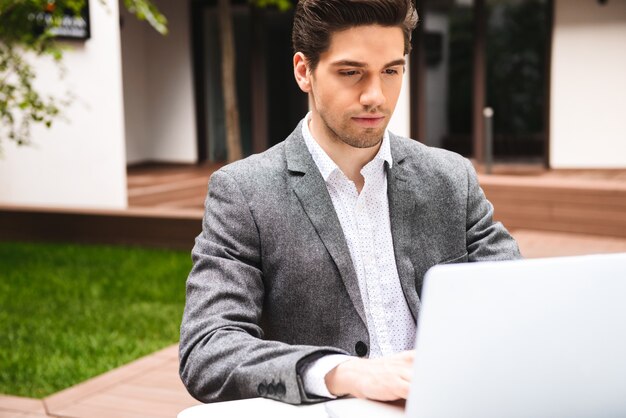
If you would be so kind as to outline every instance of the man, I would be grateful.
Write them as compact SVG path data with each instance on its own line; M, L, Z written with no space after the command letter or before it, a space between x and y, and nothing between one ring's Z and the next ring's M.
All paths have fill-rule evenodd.
M386 131L400 92L411 33L418 17L410 0L300 0L294 16L294 74L299 87L309 95L310 112L287 139L270 150L222 168L211 176L202 231L193 250L194 265L187 282L187 302L181 329L180 374L191 395L204 402L262 396L292 403L310 402L346 395L382 400L407 398L422 280L427 270L435 264L519 258L518 246L501 224L492 222L492 207L481 190L470 162L453 153L428 147Z

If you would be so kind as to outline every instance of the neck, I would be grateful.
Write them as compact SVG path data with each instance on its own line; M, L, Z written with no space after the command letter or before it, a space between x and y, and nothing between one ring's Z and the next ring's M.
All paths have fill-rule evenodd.
M348 178L355 183L358 191L360 192L364 184L364 179L360 172L364 166L372 160L378 152L381 146L382 140L375 146L367 148L359 148L351 146L342 141L332 133L314 111L309 122L309 128L315 140Z

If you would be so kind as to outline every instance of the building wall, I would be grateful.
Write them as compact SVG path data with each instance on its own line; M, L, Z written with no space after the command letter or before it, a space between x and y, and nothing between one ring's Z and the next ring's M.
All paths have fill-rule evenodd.
M43 91L62 93L69 89L76 95L75 102L64 112L68 122L57 120L50 130L40 126L31 131L35 146L22 147L3 141L4 154L0 159L0 204L37 206L123 208L127 204L120 40L117 3L109 2L104 6L99 0L90 0L92 38L86 41L67 43L72 49L66 52L64 62L68 72L62 81L54 64L48 59L31 59L38 76L37 85Z
M123 88L126 146L126 157L127 163L136 163L150 158L150 152L148 145L147 93L148 83L146 58L147 52L146 38L147 32L145 22L139 21L125 9L120 2L121 37Z
M608 0L605 5L599 5L596 0L555 0L555 21L553 39L551 102L551 135L550 164L552 168L626 168L626 33L626 0Z
M396 107L388 126L388 129L395 134L406 137L410 137L410 87L409 66L407 61L406 69L403 78L402 88L397 102ZM406 57L406 58L408 62L408 57Z
M197 142L192 74L191 34L188 2L172 0L157 0L155 3L168 20L169 32L167 36L162 36L144 22L139 22L125 10L122 9L123 26L121 32L123 58L124 96L126 112L127 162L134 163L145 161L160 161L182 163L195 163L197 159Z

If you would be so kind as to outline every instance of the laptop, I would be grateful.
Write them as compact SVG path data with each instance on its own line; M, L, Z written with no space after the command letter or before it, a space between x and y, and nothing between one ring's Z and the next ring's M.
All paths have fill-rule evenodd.
M367 417L451 417L458 418L489 417L626 417L626 253L619 254L447 265L433 267L425 276L416 342L416 353L409 397L406 406L354 399L342 399L325 403L330 418Z

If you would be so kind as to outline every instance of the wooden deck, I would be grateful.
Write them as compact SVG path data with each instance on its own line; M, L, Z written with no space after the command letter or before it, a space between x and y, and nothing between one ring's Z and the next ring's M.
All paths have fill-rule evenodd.
M523 173L507 172L491 175L479 175L479 181L486 195L495 207L494 217L501 221L510 229L528 229L561 232L567 232L619 237L626 238L626 170L547 170Z
M146 418L175 417L181 410L199 403L188 394L178 376L177 344L170 347L43 399L33 399L8 396L0 396L0 418L18 417L25 418L62 417L73 418Z
M478 176L482 186L494 206L496 218L503 220L518 242L523 255L529 258L617 252L626 252L626 170L607 170L545 171L540 169L496 167L495 174ZM23 238L86 242L131 243L190 249L195 235L199 232L208 177L218 167L153 166L131 168L128 175L129 209L124 211L75 211L62 209L0 208L0 239ZM114 417L122 418L173 417L180 411L198 403L187 394L178 376L177 346L173 346L41 400L0 395L0 417L39 418L49 417L86 418Z
M148 166L133 167L128 170L128 186L129 208L121 210L96 210L61 208L0 207L0 240L28 240L138 245L190 250L196 236L200 233L204 202L209 176L219 165L193 166L152 164ZM559 170L549 171L532 167L496 167L492 175L479 174L479 180L487 196L495 206L495 218L501 221L510 229L528 229L541 231L566 232L626 238L626 170Z
M174 209L197 210L202 213L207 190L208 181L211 174L222 165L215 164L196 166L178 165L150 164L128 168L127 179L129 208L158 208L168 210Z

